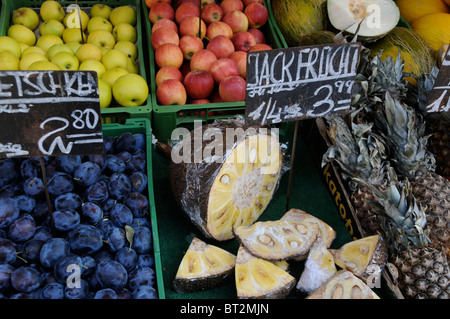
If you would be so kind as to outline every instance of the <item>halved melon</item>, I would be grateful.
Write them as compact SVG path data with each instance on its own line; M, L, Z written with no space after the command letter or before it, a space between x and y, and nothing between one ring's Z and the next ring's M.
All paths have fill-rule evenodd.
M208 237L221 241L227 240L234 237L232 229L241 225L249 225L255 222L264 211L269 203L278 184L282 165L282 155L277 135L265 128L246 127L241 124L233 122L220 122L202 126L200 130L194 130L174 147L175 152L191 152L188 161L174 162L173 155L170 167L170 178L174 196L194 224ZM209 137L197 142L198 134L208 134Z
M329 250L333 257L336 264L337 265L342 268L350 271L359 277L367 280L371 276L373 276L382 271L387 261L387 247L381 235L374 235L352 241L345 244L338 249L331 249Z
M178 292L187 292L210 289L219 285L229 278L232 278L236 260L236 256L223 249L213 245L208 244L198 238L194 237L180 264L173 283L174 289Z
M334 229L326 223L320 219L310 214L309 214L302 210L293 208L286 212L281 218L281 220L287 220L296 221L304 223L313 223L318 225L319 232L318 236L322 239L326 247L329 248L336 236L336 233ZM299 261L306 259L308 255L304 254L294 259Z
M310 249L307 260L306 260L304 269L297 284L296 288L302 292L305 292L309 294L318 288L337 272L333 257L329 251L321 238L317 238L315 242Z
M235 270L235 280L237 293L237 297L243 299L248 299L252 298L259 299L281 299L286 297L295 286L296 279L285 271L271 262L254 256L247 251L243 246L240 246L237 254Z
M257 222L250 226L240 226L234 229L237 240L251 253L260 258L273 261L293 258L307 253L317 237L318 233L318 225L314 223L305 223L288 220L279 220L275 221L271 221Z
M349 271L345 270L340 270L324 284L309 295L306 299L380 299L364 282Z

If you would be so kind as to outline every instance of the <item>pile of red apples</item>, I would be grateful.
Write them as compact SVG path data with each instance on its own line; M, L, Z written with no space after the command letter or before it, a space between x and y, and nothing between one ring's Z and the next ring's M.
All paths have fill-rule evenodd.
M154 51L154 58L157 66L155 75L156 97L159 105L205 104L210 103L245 101L247 53L251 51L264 50L270 50L271 46L265 42L265 35L260 29L268 21L268 11L261 0L226 0L215 2L215 0L146 0L146 4L149 9L149 17L151 24L151 44Z

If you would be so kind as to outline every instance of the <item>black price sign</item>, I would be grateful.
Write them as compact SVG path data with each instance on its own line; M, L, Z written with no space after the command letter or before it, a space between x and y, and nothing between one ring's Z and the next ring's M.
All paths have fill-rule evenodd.
M95 154L102 153L104 149L100 111L97 75L95 71L0 71L0 157L74 155Z
M263 125L319 117L324 117L328 114L343 112L350 108L352 87L357 70L361 48L359 42L334 45L323 45L249 52L247 59L246 98L246 122Z
M429 104L426 108L427 112L450 112L450 47L445 55L438 74L435 80L433 88L431 92L429 100Z

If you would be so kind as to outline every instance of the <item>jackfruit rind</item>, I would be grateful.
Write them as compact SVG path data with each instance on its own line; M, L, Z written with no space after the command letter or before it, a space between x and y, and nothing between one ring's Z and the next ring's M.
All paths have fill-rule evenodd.
M235 283L236 285L237 297L241 299L281 299L287 296L295 286L296 281L294 277L273 263L269 261L256 257L251 254L241 245L238 250L235 269Z
M301 274L300 278L297 283L296 287L300 292L310 293L317 289L337 272L333 257L325 245L321 238L317 238L315 242L310 249L307 260L306 260L304 269Z
M349 271L343 269L339 271L319 288L312 292L306 299L380 299L378 295L373 292L364 282Z
M208 244L194 236L191 243L181 261L173 283L174 289L178 292L189 292L210 289L221 284L226 280L232 278L234 272L234 268L236 260L236 256L221 248L213 245Z
M319 232L317 223L305 223L287 220L271 221L257 222L250 226L241 226L234 229L234 232L239 242L252 254L260 258L272 261L283 260L296 257L307 253L316 239Z
M374 235L352 241L345 244L338 249L331 249L329 250L333 257L336 264L341 268L349 270L357 276L366 280L370 277L382 272L387 261L387 248L384 240L381 235Z

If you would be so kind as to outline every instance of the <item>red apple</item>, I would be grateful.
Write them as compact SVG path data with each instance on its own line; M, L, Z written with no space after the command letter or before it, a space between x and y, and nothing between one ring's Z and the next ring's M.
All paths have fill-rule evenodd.
M262 4L254 2L255 3L250 3L246 8L245 6L244 14L247 15L249 28L260 28L267 22L268 18L268 11L266 7Z
M211 65L210 72L213 77L215 82L219 83L225 78L229 76L235 75L239 75L239 70L238 66L234 60L227 58L220 58Z
M198 51L204 49L204 44L202 40L198 37L193 35L188 34L183 36L180 39L179 46L183 53L185 59L187 60L191 60L193 54Z
M179 46L172 43L165 43L158 47L155 51L155 61L159 68L167 65L171 65L178 68L182 65L184 59L183 54Z
M269 45L264 43L259 43L258 45L258 43L256 44L250 48L249 52L256 51L266 50L270 50L273 48Z
M158 20L164 18L166 18L172 20L174 19L174 10L170 4L166 2L157 2L157 3L153 5L149 12L149 18L152 23L154 23Z
M156 31L157 29L161 27L165 27L174 30L178 35L178 27L174 21L166 18L164 18L157 20L152 26L152 33Z
M242 1L243 0L223 0L220 4L221 7L224 13L225 14L226 14L233 11L243 11L244 9L244 5Z
M242 0L244 4L245 7L249 5L251 3L256 3L254 2L258 3L263 4L263 1L265 0Z
M191 99L189 100L189 104L207 104L212 102L208 99L206 98L202 98L200 99Z
M179 45L179 41L180 41L178 34L172 29L170 29L166 27L160 27L152 33L151 38L151 44L153 49L155 50L161 45L165 43L172 43L176 45Z
M182 4L175 10L175 21L179 24L184 17L191 16L197 16L197 18L200 14L200 10L199 6L196 5L191 2L187 2Z
M145 0L146 7L147 6L150 10L152 7L152 6L158 2L166 2L170 4L172 0Z
M203 20L202 20L197 16L188 16L184 18L183 18L179 24L179 31L181 36L188 34L194 35L200 37L202 40L205 36L207 27Z
M222 9L219 4L213 3L211 3L204 6L201 11L201 19L208 25L213 22L217 21L221 21L224 14Z
M233 31L233 33L236 33L242 31L247 31L249 24L247 16L241 11L231 11L233 12L226 13L222 19L222 21L226 23L230 26Z
M213 77L210 72L203 70L193 70L188 73L185 77L183 83L186 89L188 96L193 99L206 98L211 94L214 88L214 81Z
M182 105L186 104L187 97L187 93L183 83L178 80L174 79L169 79L164 81L157 87L156 94L157 100L160 105Z
M246 79L247 56L247 52L241 51L236 51L231 54L230 54L229 58L235 61L237 64L239 71L239 75L245 79Z
M165 65L167 66L164 66L158 70L155 76L155 84L157 88L163 81L170 79L175 79L181 82L183 81L183 76L180 70L180 69L170 65Z
M211 39L208 43L206 47L206 48L214 53L218 59L223 58L227 58L231 53L235 51L234 45L232 41L228 37L223 35L219 35Z
M263 32L259 29L255 28L249 28L247 31L251 33L255 38L256 43L265 43L265 36Z
M246 93L246 81L241 76L233 75L235 76L230 76L222 80L219 84L219 94L221 98L224 102L228 102L245 101Z
M200 0L201 2L201 6L203 9L206 5L210 4L215 3L215 0Z
M217 58L213 52L207 49L203 49L193 54L190 61L190 69L193 70L200 70L209 71L212 64L214 62L218 59Z
M216 21L208 25L206 34L206 38L210 40L219 35L223 35L228 37L228 39L232 37L234 33L229 25L222 21Z
M235 33L231 39L234 45L235 49L235 51L243 51L247 52L251 49L250 48L256 45L256 41L254 37L250 32L246 31L242 31Z
M213 103L220 103L224 102L220 96L219 92L218 90L214 90L210 97L210 101Z
M176 0L174 4L173 5L173 6L175 10L182 4L188 2L190 2L196 5L197 6L201 5L200 4L200 0Z
M190 61L184 60L180 68L179 69L184 79L184 77L185 77L187 73L191 71L190 65Z

